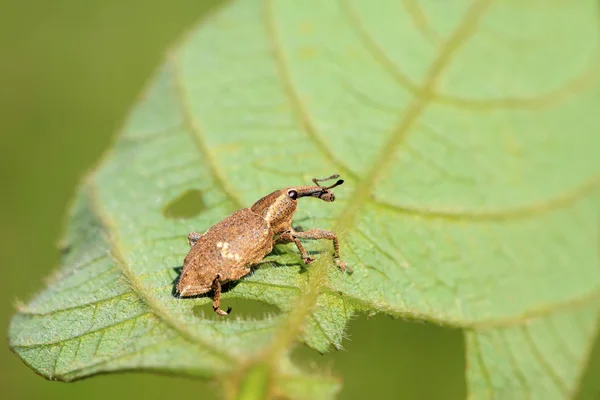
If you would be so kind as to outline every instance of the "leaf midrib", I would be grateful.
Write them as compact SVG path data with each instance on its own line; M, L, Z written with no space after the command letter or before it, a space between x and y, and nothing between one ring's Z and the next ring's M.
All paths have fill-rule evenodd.
M341 212L333 226L333 231L340 233L346 232L354 227L355 217L371 194L373 188L378 178L386 168L400 144L402 144L408 133L428 104L432 95L435 84L452 54L470 34L490 1L486 0L478 2L470 8L465 19L443 47L437 59L433 62L420 91L409 106L407 112L401 120L382 149L379 157L374 157L377 161L371 165L366 176L359 181L354 192L351 196L352 200ZM289 346L310 314L317 301L318 296L326 284L325 276L326 272L323 258L309 270L309 281L305 292L298 301L298 305L290 314L289 323L283 325L277 341L274 341L270 355L272 359L277 359ZM269 11L273 7L269 0L265 0L264 6L266 16L274 21ZM302 115L303 110L296 110ZM273 34L278 32L274 29Z

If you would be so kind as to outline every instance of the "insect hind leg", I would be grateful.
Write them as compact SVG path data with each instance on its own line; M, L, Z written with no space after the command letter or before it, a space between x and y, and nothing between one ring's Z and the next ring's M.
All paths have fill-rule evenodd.
M221 292L222 291L220 279L221 279L221 275L217 273L217 276L213 282L212 287L214 292L213 303L213 309L218 315L223 316L228 315L231 311L231 307L228 307L227 311L220 310L220 306Z

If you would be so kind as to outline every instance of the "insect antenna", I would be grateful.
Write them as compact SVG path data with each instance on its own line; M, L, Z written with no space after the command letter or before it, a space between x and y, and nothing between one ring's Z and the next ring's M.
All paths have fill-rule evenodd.
M334 174L330 176L325 178L313 178L312 180L317 186L321 187L325 190L327 190L335 187L341 185L344 181L340 179L337 182L330 186L325 187L319 184L319 182L322 182L330 180L339 178L339 174Z

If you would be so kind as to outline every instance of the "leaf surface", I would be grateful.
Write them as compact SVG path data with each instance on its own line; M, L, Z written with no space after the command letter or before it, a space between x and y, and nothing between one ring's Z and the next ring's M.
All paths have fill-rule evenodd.
M341 347L346 324L355 312L378 312L464 328L467 339L467 385L472 398L564 398L575 394L596 334L600 304L599 219L600 149L600 123L595 112L599 101L597 4L591 1L526 4L511 1L419 2L307 2L238 0L195 29L160 68L108 156L83 185L76 199L64 243L63 264L44 291L16 313L10 328L10 345L34 370L52 379L70 380L109 370L146 369L218 378L244 376L255 363L267 362L272 392L299 398L330 397L340 385L335 378L312 376L290 363L286 355L296 339L321 352ZM205 230L230 213L279 188L303 184L338 171L346 181L331 204L308 200L301 202L295 219L305 228L327 228L339 233L344 260L356 270L353 276L342 274L331 263L329 243L305 243L311 251L320 251L318 263L304 267L292 246L279 246L266 262L223 295L224 304L236 298L266 302L282 312L262 318L216 318L196 311L211 299L176 300L172 295L173 285L187 250L186 233ZM191 192L200 197L198 215L176 219L164 208Z

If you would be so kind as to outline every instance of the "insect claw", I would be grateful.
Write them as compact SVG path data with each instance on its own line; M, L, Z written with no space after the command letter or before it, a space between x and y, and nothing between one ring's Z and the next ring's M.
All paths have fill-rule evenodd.
M346 265L346 263L340 259L335 259L335 263L338 268L343 272L345 272L349 274L350 275L354 273L353 269Z
M222 316L226 316L231 312L232 308L230 307L228 307L227 311L224 311L222 310L218 307L213 307L214 310L217 315Z
M308 257L304 257L302 258L304 263L308 265L309 264L313 263L315 260L314 258Z

